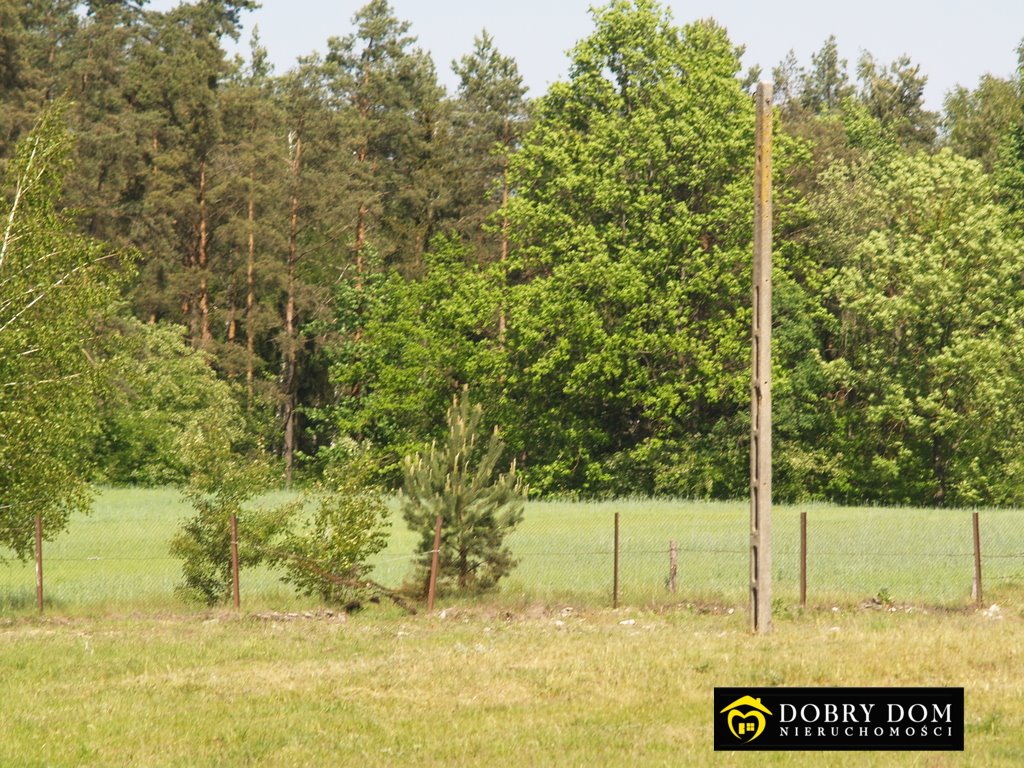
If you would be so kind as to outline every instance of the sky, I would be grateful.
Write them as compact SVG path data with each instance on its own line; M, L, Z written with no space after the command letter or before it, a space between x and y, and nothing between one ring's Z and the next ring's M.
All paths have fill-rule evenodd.
M743 66L761 65L765 78L792 48L804 67L829 35L836 34L842 57L847 59L851 78L862 50L887 63L906 53L929 76L925 95L927 107L940 110L945 94L957 84L974 87L985 73L1006 77L1015 72L1016 48L1024 36L1024 0L788 0L663 0L678 24L712 16L728 30L732 42L746 47ZM541 96L550 84L567 76L567 50L592 31L591 0L390 0L397 17L412 23L410 33L416 36L420 47L432 53L442 83L451 91L456 83L450 63L471 50L474 36L486 28L502 52L515 58L531 96ZM244 30L238 51L247 51L249 34L255 24L278 72L286 72L300 55L325 50L328 37L349 34L353 15L367 0L264 0L262 9L244 15ZM149 7L160 11L177 4L177 0L151 0Z

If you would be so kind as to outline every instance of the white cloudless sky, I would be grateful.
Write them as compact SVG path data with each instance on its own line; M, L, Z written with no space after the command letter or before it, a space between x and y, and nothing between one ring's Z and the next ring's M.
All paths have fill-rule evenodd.
M957 84L974 87L984 73L1008 77L1016 68L1016 48L1024 36L1024 0L752 0L671 0L664 2L678 24L712 16L727 29L733 43L747 47L743 66L760 65L766 78L791 48L805 67L829 34L835 34L852 79L861 51L868 51L885 64L905 53L929 76L925 99L931 109L940 109L945 94ZM409 22L420 47L431 52L442 83L451 91L456 83L449 64L470 50L474 36L486 27L502 52L515 58L532 97L544 94L549 84L567 76L567 51L594 28L589 7L606 3L572 0L390 0L397 17ZM366 0L264 0L261 10L243 15L244 30L237 50L247 51L250 31L256 24L278 72L287 71L300 55L326 50L326 39L350 33L352 17ZM160 11L178 4L176 0L152 0L149 7Z

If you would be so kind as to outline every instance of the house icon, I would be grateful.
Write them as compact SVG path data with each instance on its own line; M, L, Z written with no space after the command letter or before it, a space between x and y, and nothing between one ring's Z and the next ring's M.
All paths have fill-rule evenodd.
M772 716L772 712L762 703L760 698L755 698L747 695L738 699L720 710L719 714L727 714L727 722L730 732L738 739L748 742L752 741L762 734L766 726L766 720L765 715Z

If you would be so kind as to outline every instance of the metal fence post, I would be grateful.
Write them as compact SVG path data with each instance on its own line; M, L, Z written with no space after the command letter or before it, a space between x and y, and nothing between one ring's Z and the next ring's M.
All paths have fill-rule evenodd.
M240 609L240 584L237 516L233 514L229 517L230 531L230 540L233 604L236 609Z
M806 608L807 602L807 561L808 557L807 540L807 512L801 512L800 519L800 604L801 608Z
M437 515L435 523L435 532L429 581L428 592L428 604L427 608L428 612L433 612L436 594L436 589L439 567L439 552L440 548L443 519L441 515Z
M670 593L675 594L677 590L678 556L678 546L677 541L671 539L669 547L669 573L668 586Z
M614 515L613 559L613 609L618 607L619 599L619 566L620 544L620 515L617 511Z
M979 512L975 511L972 515L973 541L974 547L974 575L972 595L977 604L981 605L983 601L982 582L982 567L981 546Z
M42 516L37 514L35 518L35 558L36 580L36 599L38 611L42 614L44 601L43 572L43 558L42 549L43 527Z

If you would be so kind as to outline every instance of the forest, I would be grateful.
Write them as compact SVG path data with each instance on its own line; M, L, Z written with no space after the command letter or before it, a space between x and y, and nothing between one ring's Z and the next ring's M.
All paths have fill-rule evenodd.
M241 457L270 466L279 485L316 482L336 454L358 450L371 458L376 481L396 488L404 459L444 434L446 409L465 387L535 496L737 498L747 494L754 81L772 80L776 97L774 280L775 495L778 499L925 505L1016 505L1024 501L1024 68L1010 78L991 76L948 93L940 113L923 104L926 75L913 61L842 60L834 36L804 62L794 54L765 71L742 71L740 42L712 20L677 21L655 0L615 0L593 11L593 31L570 51L569 77L530 100L516 66L483 31L452 66L459 85L449 94L439 83L437 66L385 0L370 0L322 51L276 73L255 32L245 58L225 52L254 0L200 0L157 13L138 0L0 0L0 161L6 180L0 222L0 539L21 553L31 545L29 519L42 509L59 520L87 503L89 483L156 485L183 483L196 469Z

